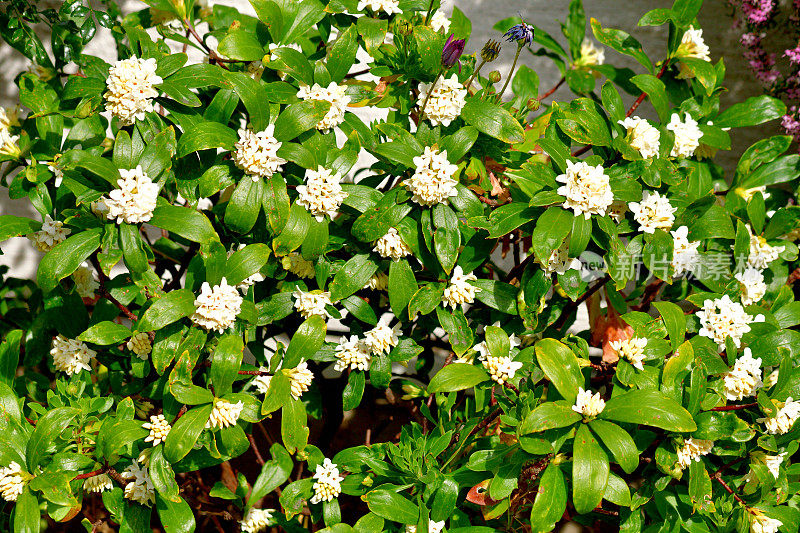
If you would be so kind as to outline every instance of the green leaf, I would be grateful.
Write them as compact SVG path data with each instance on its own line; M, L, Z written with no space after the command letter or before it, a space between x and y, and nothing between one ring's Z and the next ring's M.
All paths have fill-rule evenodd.
M211 381L214 386L214 391L217 396L222 396L232 391L232 384L237 379L243 355L244 345L240 335L229 334L221 336L214 351L210 373Z
M21 340L24 332L19 329L14 329L7 333L0 347L0 383L13 387L14 380L19 362Z
M340 82L350 70L356 58L356 53L358 48L356 24L352 24L343 31L341 31L333 44L328 47L326 66L333 82Z
M628 432L624 430L617 425L603 420L593 420L588 423L590 427L612 454L618 463L626 473L631 473L636 469L639 463L639 452L633 439Z
M519 293L519 289L513 285L496 280L483 279L479 279L471 283L481 289L476 295L477 300L487 305L504 313L515 315L517 314L517 297Z
M260 271L263 266L267 264L271 251L267 245L262 243L256 243L247 246L237 251L228 258L225 268L225 275L227 282L231 285L237 285L246 279Z
M570 232L574 216L571 212L567 211L559 206L549 207L537 220L532 235L532 248L537 259L543 264L548 264L551 255L563 242Z
M354 409L360 404L365 388L366 377L364 372L360 371L351 371L348 376L347 383L342 393L342 411L348 411Z
M695 509L703 509L709 506L712 496L712 486L710 477L702 461L692 461L689 466L689 495L691 498Z
M155 331L184 317L191 315L195 309L194 303L195 297L193 293L187 289L180 289L171 291L155 301L144 313L136 324L136 331L141 332Z
M696 18L702 5L702 0L675 0L672 7L672 12L678 25L682 26L686 26L692 23Z
M441 392L452 392L471 388L482 382L489 380L489 376L483 368L472 365L460 363L454 363L444 367L435 374L431 380L426 390L430 394Z
M214 242L220 240L211 223L205 215L191 208L168 205L156 207L150 220L149 224L176 234L188 240L202 244Z
M419 508L413 503L401 495L391 491L383 489L379 489L368 492L363 498L371 511L382 518L403 524L416 524L419 514Z
M765 95L751 97L743 102L736 103L719 114L714 120L714 125L721 128L732 127L744 127L758 125L782 117L786 112L786 105L778 99Z
M394 314L399 317L403 316L411 299L419 288L413 272L406 258L391 262L389 269L388 293L390 306Z
M295 203L291 207L288 213L288 217L279 235L273 240L272 247L277 257L286 255L300 247L307 235L312 222L312 217L303 207ZM270 217L272 221L271 213Z
M138 226L130 224L122 223L119 227L120 244L124 255L125 264L131 272L142 274L149 269L147 254L144 249L144 244Z
M272 459L268 461L263 465L260 473L252 487L252 491L248 498L248 507L276 489L287 480L291 474L294 465L290 455L280 444L273 444L270 449Z
M161 494L157 492L156 497L156 507L163 526L166 533L193 533L196 529L195 517L191 508L187 502L179 497L177 502L163 498Z
M262 203L261 194L265 186L262 180L253 181L249 176L245 176L237 185L226 207L224 220L227 227L238 233L249 233L255 224L261 209Z
M104 346L117 344L124 340L129 338L132 334L128 327L109 321L103 321L93 325L80 335L78 336L78 340Z
M275 123L275 136L278 141L288 141L293 139L302 133L315 127L318 122L325 116L330 108L330 103L322 101L312 100L308 100L289 105L278 117Z
M27 444L26 451L27 466L31 471L35 471L37 467L41 464L48 450L60 435L80 412L80 410L72 407L57 407L50 410L38 420Z
M640 43L634 38L624 31L615 29L604 29L596 19L591 18L590 23L595 37L600 43L613 49L623 54L631 56L649 71L653 71L653 64L644 52Z
M270 380L269 388L264 398L261 409L261 414L266 415L278 410L284 406L290 399L290 388L291 384L287 375L282 372L277 372Z
M10 238L25 235L37 231L41 228L42 223L29 218L10 215L0 215L0 243Z
M305 448L308 441L309 433L309 429L307 425L307 415L305 406L302 401L291 398L283 407L281 421L281 432L284 445L289 452L301 451Z
M664 82L652 75L648 74L633 76L630 81L637 87L647 94L650 102L657 111L659 118L662 122L668 121L670 109L668 97L666 93L666 88Z
M166 499L175 502L180 502L179 488L175 478L175 474L171 466L163 456L163 446L155 446L151 452L148 470L154 486L160 495Z
M218 122L210 122L204 121L196 124L189 128L178 138L177 145L177 156L180 158L196 151L220 148L230 151L238 140L238 134L232 129Z
M461 244L461 235L459 229L459 221L454 211L448 205L438 204L432 210L432 218L435 229L433 237L434 246L434 250L439 261L446 274L450 274L455 264L458 257L458 250Z
M632 390L618 395L610 399L606 404L604 410L600 413L599 418L621 422L647 425L675 432L690 432L695 431L697 427L689 412L676 402L659 391L651 389L644 389L640 390Z
M567 498L567 491L563 475L558 464L549 463L542 475L531 511L531 530L535 533L546 533L552 531L556 524L561 518L566 510Z
M37 274L37 284L46 293L56 288L60 280L72 274L100 245L102 228L93 228L74 234L51 249L41 260Z
M283 369L290 369L295 368L302 360L311 358L321 347L324 342L326 331L326 326L325 321L320 315L313 315L302 323L292 337L283 359Z
M258 40L255 35L243 29L230 30L227 35L219 42L217 49L219 53L231 59L246 61L260 61L264 55L264 50L261 44Z
M473 97L468 100L461 113L462 119L482 133L507 143L518 143L525 140L525 132L518 120L511 115L507 110L500 105L487 100L482 100Z
M604 495L609 475L610 467L607 455L587 426L582 423L578 428L574 441L573 454L572 482L573 492L573 503L577 512L583 514L590 512L599 505Z
M550 429L555 429L569 426L581 420L582 416L571 408L573 407L566 401L550 401L540 405L528 414L518 428L518 433L521 435L540 432Z
M22 493L18 496L13 511L13 529L15 533L39 533L41 517L39 509L39 501L29 488L25 488Z
M205 426L210 416L212 408L212 404L207 404L190 409L174 423L170 431L164 444L164 456L170 463L174 464L181 460L190 452L197 441Z
M375 260L371 258L369 254L359 254L348 260L336 274L329 287L331 300L335 302L347 297L364 287L379 267Z
M446 310L441 307L437 307L436 312L439 322L448 335L448 339L455 353L460 356L472 347L474 339L473 332L463 312L459 308L451 312Z
M673 351L677 350L684 340L686 331L686 318L682 309L675 304L670 302L663 301L652 303L661 315L667 330Z
M535 346L536 357L540 367L547 378L554 385L558 391L570 404L574 404L577 397L579 387L584 386L584 379L580 371L580 367L577 357L566 345L554 339L542 339Z

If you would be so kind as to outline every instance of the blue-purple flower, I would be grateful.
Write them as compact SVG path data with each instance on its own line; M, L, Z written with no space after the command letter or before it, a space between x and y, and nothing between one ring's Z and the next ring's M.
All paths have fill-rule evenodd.
M456 64L464 51L466 41L463 39L454 39L454 35L451 34L448 38L443 48L442 55L442 66L446 68L450 68Z
M529 46L532 44L534 36L534 27L524 22L522 22L511 27L503 36L510 42L516 42L521 46L525 45Z

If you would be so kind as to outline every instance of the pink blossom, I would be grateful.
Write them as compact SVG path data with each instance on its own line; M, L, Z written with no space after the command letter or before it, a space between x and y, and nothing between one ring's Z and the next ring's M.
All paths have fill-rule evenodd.
M744 0L742 3L742 11L750 23L758 25L767 22L773 14L774 4L773 0Z
M800 65L800 44L793 49L788 49L784 51L784 56L788 57L791 63L798 65Z

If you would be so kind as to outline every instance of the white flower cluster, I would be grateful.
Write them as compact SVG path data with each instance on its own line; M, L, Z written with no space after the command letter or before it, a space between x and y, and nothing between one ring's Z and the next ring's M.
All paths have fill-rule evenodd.
M709 440L695 439L690 437L690 438L684 440L683 445L677 451L677 461L678 467L682 470L688 467L692 461L700 461L700 457L709 454L714 445L714 441Z
M672 226L675 220L674 213L678 210L672 206L667 197L662 197L658 192L644 191L642 201L630 203L630 209L634 216L635 221L639 223L641 231L652 234L657 229L669 230Z
M338 84L331 82L326 89L315 83L312 87L305 85L301 86L297 96L304 101L312 100L329 102L331 106L325 116L317 123L316 128L324 133L326 133L343 122L347 106L351 101L350 97L346 94L347 86Z
M767 287L765 282L763 273L759 270L751 267L749 267L742 272L735 273L735 277L742 285L741 301L744 306L755 304L760 301L766 293Z
M76 290L80 297L85 298L94 298L95 292L99 287L99 283L95 278L93 270L92 270L85 261L73 272L72 276Z
M681 39L681 42L676 52L676 57L695 58L710 62L710 49L705 43L702 35L703 29L695 29L692 25L684 33ZM694 75L687 65L681 62L679 65L680 71L677 78L682 79L694 77Z
M49 214L45 216L40 230L27 236L33 243L36 249L42 252L48 252L56 245L64 241L71 232L71 230L63 227L63 222L52 219Z
M437 10L432 16L430 22L431 28L436 32L444 31L442 32L446 34L450 31L451 21L447 17L443 11Z
M393 347L397 346L399 342L399 335L403 334L400 328L400 323L395 324L393 327L389 327L389 319L382 317L376 326L365 333L364 341L374 356L383 353L389 353Z
M205 425L205 429L220 428L225 428L235 425L245 405L241 401L234 403L222 398L215 398L209 418Z
M388 274L379 271L372 275L363 288L378 291L386 291L388 288Z
M87 478L83 484L83 489L88 493L101 493L110 490L114 488L111 478L107 474L103 473L98 475Z
M605 402L602 398L599 392L592 394L591 390L585 390L580 386L576 400L576 404L572 406L572 410L587 417L595 417L601 413L605 406Z
M700 258L698 250L701 241L689 241L688 236L688 226L681 226L676 230L670 232L673 238L673 253L672 266L674 271L673 275L677 277L687 272L691 272L698 262Z
M316 274L314 262L304 259L300 253L296 252L293 252L286 256L282 260L282 264L285 269L299 277L309 279L315 277Z
M510 356L503 356L497 357L489 355L482 360L482 364L489 373L491 378L500 385L503 385L514 378L516 371L522 368L523 364L522 362L513 361Z
M543 264L542 267L547 274L555 273L561 275L565 274L569 270L581 270L581 263L579 259L575 258L570 258L568 254L569 248L569 241L564 241L561 245L552 252L546 264Z
M10 129L12 125L17 125L18 122L15 111L9 114L4 107L0 107L0 154L17 155L20 151L17 145L19 139L19 135L12 135Z
M763 514L763 512L756 510L751 510L752 520L750 529L751 533L778 533L779 528L783 525L783 522L777 519L771 518Z
M748 224L747 229L750 235L750 242L749 253L747 261L748 266L761 270L768 268L769 264L777 259L781 253L785 250L785 246L772 246L768 244L765 238L759 235L755 235Z
M27 474L24 472L19 464L12 461L8 467L0 468L0 495L5 501L14 502L23 491L26 483Z
M481 289L471 284L470 281L476 281L477 277L471 273L465 274L460 266L455 266L449 285L445 289L443 295L443 302L445 306L449 306L454 309L460 305L466 303L470 304L473 303L476 295Z
M768 455L762 452L755 452L751 454L752 464L758 464L766 466L768 470L777 481L780 475L780 468L783 463L786 452L775 455ZM757 479L757 477L751 468L746 479L748 482Z
M222 333L234 324L237 316L241 310L242 298L234 286L228 285L227 280L223 277L218 285L212 287L205 281L201 287L201 292L195 299L194 303L196 310L190 317L193 322L207 330L213 330Z
M377 240L373 250L383 257L398 260L412 254L412 250L403 240L396 228L391 227L386 234Z
M139 466L138 462L134 460L131 465L121 473L121 477L129 481L124 490L124 497L130 500L149 507L155 502L155 490L146 465L144 469Z
M266 530L272 523L274 509L259 509L251 507L246 514L241 522L241 531L244 533L260 533Z
M317 170L306 170L304 185L297 186L298 198L296 203L304 208L320 222L327 216L333 218L347 195L343 190L340 182L341 178L339 174L320 166Z
M326 308L326 306L332 306L333 304L330 298L330 292L326 291L315 291L305 292L298 288L293 293L293 297L295 298L294 307L304 318L310 318L311 316L318 315L324 318L331 318L332 316Z
M145 59L132 57L117 62L110 68L107 83L108 90L104 95L107 102L105 107L126 126L132 124L137 120L143 120L147 112L153 111L153 99L159 95L154 86L164 81L156 73L157 64L155 58Z
M699 128L697 123L687 112L685 116L685 121L681 121L679 114L673 112L670 123L666 127L667 130L673 131L675 138L673 146L670 153L671 157L676 157L687 158L693 156L699 145L699 141L703 134Z
M341 482L342 478L338 469L338 466L329 459L325 458L322 464L318 464L316 468L313 477L315 481L313 485L314 494L309 503L315 504L324 501L330 501L338 496L341 492Z
M262 373L258 375L252 380L252 383L261 394L265 394L268 392L272 377L265 373L270 372L268 368L262 366L258 370Z
M52 346L50 353L53 358L54 367L59 371L72 375L84 370L91 370L89 363L96 356L96 352L92 350L84 343L74 339L70 339L59 334L53 340Z
M434 521L429 518L428 525L428 533L441 533L446 525L446 520L438 521ZM414 525L406 525L405 533L417 533L417 527Z
M433 83L420 83L417 104L421 111L422 119L428 119L433 126L443 125L448 126L459 116L466 102L467 91L459 81L455 72L450 78L440 77ZM424 103L425 109L421 109Z
M420 205L430 206L445 202L449 198L458 195L456 188L458 182L452 177L458 169L457 165L452 164L447 160L447 150L440 151L430 147L425 147L423 154L412 159L416 168L412 177L404 182L404 186L412 193L412 200Z
M124 222L131 224L149 221L157 204L157 200L159 192L159 187L142 169L141 164L133 169L119 169L121 178L117 181L118 188L109 193L109 197L101 199L107 208L106 217L110 220L116 219L117 224Z
M658 156L660 145L660 133L658 129L654 127L645 119L638 117L628 117L617 122L626 129L627 138L631 147L639 151L641 156L645 159L649 159Z
M155 446L165 441L171 429L171 425L167 421L163 414L150 416L150 422L147 422L142 425L143 428L149 430L149 435L143 440L146 442L152 442L152 445Z
M273 134L274 126L270 125L267 130L256 132L250 129L239 129L239 140L234 146L235 150L232 155L233 163L251 177L253 181L258 181L259 177L268 178L278 172L282 171L282 167L287 161L276 154L283 144L276 140Z
M335 349L335 356L337 360L334 366L334 369L341 372L348 368L352 370L360 370L364 371L368 370L371 362L371 349L363 339L359 339L357 335L351 335L349 341L346 337L342 337Z
M788 433L791 429L794 423L800 416L800 401L794 401L792 397L788 397L781 408L778 409L774 417L756 419L757 421L765 424L768 433L775 435Z
M644 351L647 345L647 338L634 337L633 338L615 341L610 341L610 346L617 354L619 358L627 361L633 366L639 370L644 370L643 364L645 357Z
M600 65L604 64L604 50L600 47L595 46L593 42L588 38L584 38L581 44L580 53L580 57L573 63L579 67L588 67Z
M139 359L143 360L147 359L152 350L152 347L148 333L141 332L132 336L126 343L126 348L136 354Z
M743 356L737 359L732 370L726 373L724 377L725 393L728 400L737 401L750 396L755 396L758 389L763 386L761 364L761 358L753 358L752 353L750 348L745 348Z
M404 12L399 7L399 0L359 0L357 7L358 12L368 8L375 13L383 12L388 15L401 14Z
M306 361L301 361L295 368L288 371L288 376L290 380L290 388L292 397L296 400L300 399L304 392L308 391L313 379L313 374L309 369Z
M732 301L728 295L724 295L722 298L704 301L703 309L696 313L702 326L698 333L715 341L721 352L725 347L725 340L730 336L737 348L741 346L741 339L744 334L750 331L749 323L763 321L763 315L755 317L748 314L740 303Z
M581 214L588 220L593 213L604 217L607 210L613 201L613 193L611 189L609 177L605 173L602 165L592 166L582 161L577 162L567 161L566 173L557 176L556 181L565 184L557 189L557 194L564 196L566 200L562 206L566 209L572 209L576 217Z

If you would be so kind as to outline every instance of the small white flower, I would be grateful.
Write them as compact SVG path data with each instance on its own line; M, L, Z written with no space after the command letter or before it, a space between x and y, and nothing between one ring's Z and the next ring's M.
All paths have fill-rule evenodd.
M84 370L91 370L89 362L96 357L96 352L88 348L86 344L80 341L73 339L69 339L59 334L53 341L50 353L53 358L54 367L59 371L72 375Z
M649 159L658 156L660 145L660 132L646 120L638 117L628 117L618 122L626 129L628 141L631 147L639 151L641 156L645 159Z
M730 336L737 348L741 346L741 337L751 329L749 324L758 320L747 313L740 303L732 301L728 295L724 295L721 299L705 300L703 307L697 314L702 326L698 333L715 341L721 352L725 347L725 340Z
M95 292L99 287L99 283L95 278L93 271L85 261L73 272L72 276L77 293L83 298L94 298Z
M439 32L443 30L445 34L449 32L451 24L451 22L443 11L437 10L432 16L430 22L431 27L435 32Z
M471 284L470 281L476 281L477 277L471 273L465 274L460 266L455 266L449 285L445 289L443 295L443 302L447 307L448 305L454 309L460 305L466 303L470 304L473 303L476 295L481 289Z
M119 169L121 178L117 181L118 188L110 192L107 198L103 199L108 211L106 216L110 220L116 219L117 224L124 222L131 224L149 221L157 204L159 189L158 184L153 182L143 171L140 165L133 169Z
M64 228L63 222L52 219L49 214L45 216L40 230L27 236L33 243L37 250L47 253L54 247L65 240L67 236L71 233L70 229Z
M261 533L272 524L274 509L264 509L250 508L241 522L241 531L244 533Z
M428 533L441 533L446 525L446 520L438 521L434 521L429 518L428 527ZM417 533L417 529L415 525L406 525L405 533Z
M388 288L388 275L383 272L377 272L373 274L363 288L366 289L368 288L372 290L379 291L386 291Z
M779 376L779 369L776 368L769 373L764 379L764 388L770 389L777 384Z
M142 425L143 428L149 430L149 435L143 440L146 442L152 442L152 445L155 446L165 441L171 429L171 425L167 421L163 414L150 416L150 422L147 422Z
M613 201L613 193L611 189L609 177L605 173L602 165L592 166L582 161L577 162L567 161L566 173L557 176L556 181L565 184L557 189L557 194L564 196L566 199L563 205L564 209L572 209L576 217L582 214L588 220L593 213L603 217Z
M749 253L747 261L747 265L756 269L763 270L768 268L769 264L779 258L779 254L785 250L785 246L772 246L768 244L765 238L759 235L755 235L748 224L747 229L750 235L750 244Z
M706 45L702 36L703 29L695 29L692 25L684 33L682 37L681 42L676 52L676 57L693 58L701 59L707 61L711 61L709 47ZM687 65L681 62L679 65L680 71L677 78L680 79L692 78L694 75Z
M591 66L602 65L604 62L604 50L600 47L595 46L593 42L588 38L584 38L581 44L580 53L580 57L575 62L575 66Z
M317 170L307 170L304 185L297 186L298 198L296 203L304 208L320 222L327 216L334 218L347 195L343 190L340 183L341 178L339 174L320 166Z
M357 7L357 11L361 11L368 7L373 13L383 12L388 15L401 14L404 12L399 7L399 0L359 0Z
M677 277L687 272L691 272L698 262L700 258L698 250L701 241L689 241L688 236L688 226L681 226L676 230L670 232L673 237L673 253L672 266L674 270L674 276Z
M57 190L63 182L63 176L64 178L63 170L55 162L47 164L47 168L52 172L55 178L54 181L54 186ZM1 132L0 136L2 136Z
M209 418L205 426L206 429L217 428L225 428L235 425L245 405L241 401L234 403L221 398L215 398L212 410Z
M97 216L102 219L106 219L109 212L109 209L105 198L101 198L96 201L90 203L90 207L91 211Z
M316 274L314 262L304 259L300 253L296 252L293 252L282 258L282 264L285 269L301 278L311 279L315 277Z
M8 467L0 468L0 495L5 501L14 502L23 491L29 475L23 471L20 465L12 461Z
M577 396L575 405L572 406L572 410L587 417L595 417L601 413L605 406L605 402L597 391L593 396L591 390L585 390L581 387L579 387L579 391Z
M399 339L399 335L403 334L400 328L400 323L395 324L393 327L389 327L389 319L383 317L374 328L366 332L364 340L366 345L371 351L372 355L378 355L382 353L389 353L393 347L397 346Z
M258 181L259 177L268 178L274 174L282 171L282 167L287 161L276 154L283 144L276 140L273 134L274 126L270 125L269 129L258 132L248 129L239 129L239 140L234 146L232 157L235 164L251 177L253 181Z
M726 373L724 377L725 391L728 400L737 401L749 396L755 396L757 390L763 386L761 364L761 358L753 358L750 348L745 348L743 356L737 359L732 370Z
M308 391L314 377L312 372L308 369L308 365L306 361L301 361L296 368L286 371L290 380L290 387L292 396L296 400L300 399L304 392Z
M700 461L701 457L708 454L713 447L714 441L709 440L695 439L690 437L690 438L684 440L682 447L677 450L677 461L678 467L682 470L690 466L692 461Z
M800 415L800 401L794 401L792 397L788 397L782 407L778 409L774 417L756 419L757 421L765 424L768 433L773 434L785 434L790 431L794 423Z
M126 343L127 349L135 353L139 359L143 360L147 359L152 350L152 347L148 333L141 332L132 336Z
M763 514L763 512L756 510L751 510L752 520L750 529L751 533L778 533L779 528L783 525L783 522L777 519L771 518Z
M10 130L11 126L18 126L19 122L17 116L16 111L13 110L9 112L4 108L0 106L0 154L5 154L15 156L20 155L20 150L17 144L19 140L19 135L12 135Z
M780 474L780 468L784 460L786 453L782 453L777 455L768 455L764 454L763 459L763 463L768 469L775 479L778 479Z
M144 120L146 113L154 111L152 99L158 96L158 92L154 86L164 81L156 73L157 64L155 58L144 59L132 57L117 62L110 67L107 82L108 89L104 96L106 100L106 109L119 119L123 125L131 125L137 120Z
M129 480L129 483L125 486L124 493L124 497L130 500L149 507L155 502L155 489L148 471L147 467L141 468L137 461L133 461L131 465L120 474L122 478Z
M326 133L343 122L347 106L351 100L347 93L347 86L338 84L331 82L326 89L315 83L312 88L306 85L301 86L297 96L304 101L312 100L319 101L323 101L331 103L331 107L324 117L317 123L316 128L324 133Z
M420 83L417 104L420 109L424 102L425 108L421 113L423 119L428 119L433 126L441 125L449 126L453 120L457 119L466 102L467 91L459 81L455 72L449 79L441 76L434 83Z
M413 176L402 184L412 193L412 200L420 205L431 206L445 202L450 198L458 195L456 188L457 182L453 177L459 166L450 163L447 158L447 150L440 152L433 148L425 146L423 155L412 158L416 168Z
M489 373L492 379L501 385L513 379L516 372L523 366L522 362L513 361L510 356L500 357L496 357L489 355L483 359L482 364Z
M317 291L305 292L298 288L293 293L293 297L295 298L294 307L305 319L315 315L323 316L323 318L332 318L332 316L326 308L328 306L332 306L333 304L330 298L330 292L324 291Z
M700 130L696 121L686 112L684 123L681 120L679 114L673 112L670 123L665 127L669 130L674 132L675 138L673 146L670 153L671 157L676 157L687 158L692 156L700 145L699 141L703 134Z
M372 351L370 347L364 340L360 339L355 335L351 335L349 341L346 337L342 337L335 349L335 356L337 360L334 366L334 369L341 372L348 368L352 370L360 370L364 371L368 370L371 362Z
M764 186L758 186L747 189L738 188L734 191L746 202L749 202L753 197L757 193L761 193L764 200L768 199L770 196L770 194L766 192L767 188L764 184Z
M643 363L645 358L644 350L647 345L647 338L634 337L629 339L614 341L610 341L610 347L615 350L620 358L625 360L640 371L644 369Z
M386 234L377 240L373 250L383 257L398 260L413 253L409 246L403 240L396 228L389 228Z
M338 466L326 457L322 464L317 465L313 477L315 481L313 486L314 494L309 503L315 504L324 501L330 501L337 497L341 492L341 482L342 478L338 469Z
M675 219L674 214L678 209L671 206L668 197L662 197L658 192L644 191L642 201L630 203L630 209L634 216L635 221L639 223L641 231L652 234L657 229L669 230L672 226Z
M569 248L569 241L564 241L559 247L552 252L548 260L547 264L541 266L547 274L555 273L561 275L565 274L569 270L581 270L582 265L579 259L575 258L570 258L568 254Z
M212 287L205 281L201 287L201 292L196 298L194 303L196 310L190 317L193 322L207 330L213 330L222 333L234 324L237 316L241 310L242 298L234 286L228 285L227 280L223 277L219 285Z
M83 484L83 489L88 493L101 493L110 490L114 488L112 481L108 475L104 473L87 478Z
M742 272L736 273L735 277L742 285L741 301L743 305L751 305L760 301L765 295L767 288L763 274L760 270L749 267Z
M608 209L608 214L615 223L619 224L625 219L625 215L628 211L628 203L624 201L620 200L614 200Z

